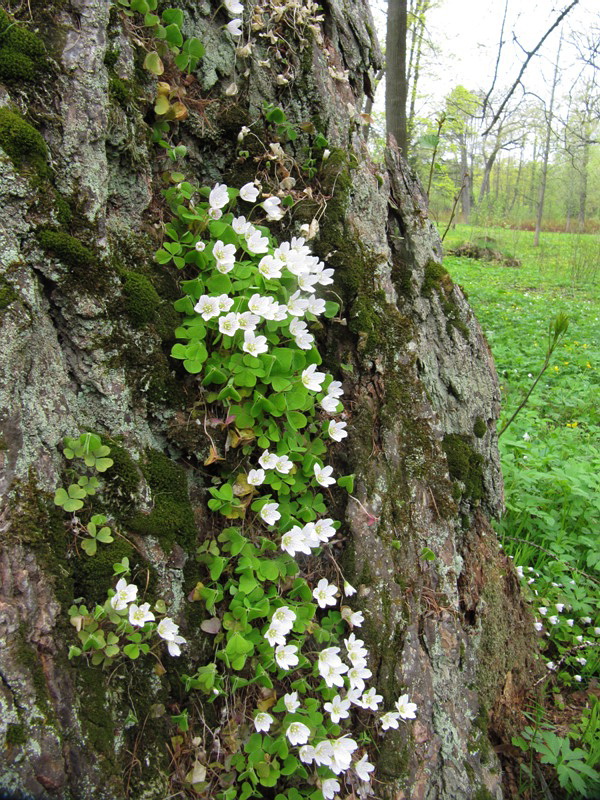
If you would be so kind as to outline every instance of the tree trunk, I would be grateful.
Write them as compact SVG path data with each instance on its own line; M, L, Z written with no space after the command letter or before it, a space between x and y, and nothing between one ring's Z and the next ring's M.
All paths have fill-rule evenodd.
M463 220L465 224L469 225L472 205L472 173L469 172L468 158L466 140L466 134L462 133L459 138L460 156L460 169L461 191L460 197Z
M325 19L310 24L326 33L327 48L293 19L271 30L287 56L271 75L269 40L257 36L250 56L236 66L236 43L221 29L229 18L207 2L182 2L185 35L198 37L207 47L194 79L182 78L167 55L162 80L187 107L190 117L171 127L174 144L186 144L187 156L175 166L151 140L157 81L141 69L145 50L155 45L137 17L126 17L106 0L75 0L71 3L30 4L48 53L41 78L19 91L0 86L0 103L26 111L31 128L13 117L13 139L0 127L0 196L4 225L0 229L1 305L0 540L0 793L64 800L159 800L188 791L207 769L239 798L234 767L223 768L223 759L243 752L254 730L250 718L258 700L269 702L269 692L251 687L219 699L188 685L189 678L215 659L211 615L196 596L210 580L196 548L216 545L223 519L207 510L210 489L237 450L225 408L169 355L182 315L172 310L194 273L154 262L170 213L161 191L178 165L201 186L223 181L238 188L258 172L265 187L295 176L280 192L298 200L280 223L283 240L319 216L321 230L312 247L336 272L331 295L343 302L339 318L311 325L326 365L344 385L349 437L334 452L335 475L356 473L352 494L325 491L332 515L343 521L331 551L358 593L354 608L365 613L362 634L371 650L370 667L387 707L404 691L418 706L417 719L377 739L376 795L387 800L408 796L445 800L502 795L500 766L493 745L508 741L510 725L535 671L532 619L522 602L516 572L499 548L488 518L502 511L503 493L496 438L500 393L489 347L464 296L441 266L441 246L420 187L398 151L390 150L384 175L374 170L364 153L357 112L366 75L380 66L367 3L327 2ZM69 610L75 601L94 609L114 586L113 566L125 557L148 598L163 598L188 642L180 658L141 656L116 662L107 670L66 653L79 642L75 625L89 624L91 616ZM78 520L52 502L56 488L70 483L72 462L62 457L63 438L87 431L101 435L114 460L92 505L120 534L89 557L77 543ZM311 119L328 141L329 157L310 181L303 170ZM281 107L298 138L262 116L265 102ZM264 796L308 782L291 774ZM257 140L280 143L286 154L279 162ZM332 561L323 555L309 563L320 575ZM361 711L354 722L357 734L365 727ZM241 144L237 137L243 125L252 129ZM274 584L289 592L289 579Z
M578 223L579 232L584 232L585 228L588 187L588 176L590 152L590 144L588 131L584 129L584 139L582 145L583 152L582 157L580 175L579 198Z
M407 0L388 0L387 24L386 33L386 123L387 135L391 134L395 139L398 146L406 158L407 151L407 128L406 117L407 95L407 68L406 59L407 37Z
M547 178L553 120L554 120L554 107L555 93L558 81L560 52L562 41L562 34L561 32L556 59L549 106L546 121L546 134L542 159L540 181L539 197L537 207L535 232L534 235L534 247L539 246L540 235L543 216Z

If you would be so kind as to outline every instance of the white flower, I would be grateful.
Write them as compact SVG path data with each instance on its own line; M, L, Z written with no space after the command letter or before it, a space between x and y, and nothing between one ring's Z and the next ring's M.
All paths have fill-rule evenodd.
M266 213L269 220L276 221L280 219L284 216L284 212L280 208L281 200L277 197L269 197L261 204Z
M209 197L209 203L210 207L220 209L229 203L228 187L224 184L219 184L217 183L210 192Z
M218 262L233 262L235 259L235 254L236 248L234 244L226 244L220 240L216 240L213 246L212 254Z
M558 617L557 615L553 615L553 616L548 617L548 622L553 625L556 625L558 622Z
M197 252L201 252L205 250L206 244L202 241L200 240L195 243L194 247Z
M258 229L254 229L250 234L246 236L246 245L249 251L254 254L266 253L268 250L269 241Z
M221 316L218 323L220 332L225 335L233 336L239 328L237 315L235 312L231 312L223 316Z
M225 294L221 294L217 299L219 308L220 311L224 313L229 311L233 304L233 299L229 297Z
M354 666L348 670L348 678L352 689L364 692L365 686L365 679L372 677L372 672L365 666ZM362 698L359 704L362 705Z
M556 666L554 662L552 661L548 661L546 664L546 668L549 670L555 670L556 668Z
M317 586L312 593L320 608L326 608L327 605L336 605L336 596L338 591L336 585L330 584L325 578L321 578L318 583Z
M355 595L357 591L348 581L344 580L343 587L344 595L346 596L350 596Z
M323 487L328 487L328 486L336 483L335 479L331 477L333 470L332 466L321 467L317 464L314 464L314 473L316 481Z
M541 632L543 629L543 625L541 622L537 621L534 624L534 628L537 632Z
M235 232L239 235L243 235L249 232L249 229L253 227L250 222L248 222L244 216L240 216L233 219L232 223L232 227Z
M316 282L317 278L313 275L309 273L301 273L297 278L298 285L300 289L304 292L310 293L314 291L314 286Z
M150 603L145 603L140 606L133 604L129 605L129 621L131 625L138 627L143 627L146 623L155 619L154 615L150 610Z
M292 629L293 624L296 619L296 613L287 606L284 605L278 608L274 613L272 619L272 624L276 625L288 632Z
M315 521L313 524L315 533L320 542L326 542L335 535L336 531L334 524L334 520L330 518L326 518Z
M348 667L342 663L336 666L332 665L327 665L322 668L320 666L320 671L321 675L325 681L326 685L330 688L334 686L340 687L344 687L344 681L343 674L348 671Z
M413 703L409 702L408 695L404 694L398 699L394 705L401 719L403 720L416 718L417 705Z
M567 625L571 627L575 626L574 625L574 619L567 619Z
M374 771L375 767L367 759L367 754L365 754L359 761L354 764L354 769L356 773L361 780L365 782L370 782L370 773Z
M302 317L307 309L308 301L300 297L300 292L296 291L288 300L287 307L288 312L293 316ZM291 326L290 327L291 332L293 332Z
M244 331L251 332L255 330L257 325L260 321L261 318L249 311L238 314L238 321L239 329ZM266 342L266 336L261 338L265 338Z
M334 773L338 774L346 770L350 767L352 754L358 747L357 743L352 739L345 737L338 738L340 739L330 741L332 756L330 767Z
M213 208L211 207L208 211L208 216L212 219L216 221L220 219L221 218L223 213L221 209L217 208Z
M301 320L297 319L292 319L289 324L289 328L291 336L295 336L298 334L306 332L307 327L305 322Z
M275 503L267 503L261 508L259 513L261 517L266 524L271 526L276 524L276 522L281 518L281 514L278 511L279 504Z
M575 659L579 664L583 666L587 664L587 659L584 657L576 657L576 659Z
M328 395L338 398L344 394L341 382L333 380L329 385L326 390Z
M315 527L314 523L310 522L305 524L302 530L306 542L310 549L317 548L320 544L320 540L316 533Z
M343 439L347 437L347 433L345 429L347 425L347 423L343 421L336 422L335 420L331 420L327 428L328 434L334 441L339 442Z
M302 762L310 764L315 758L315 748L310 745L303 745L299 751L299 757Z
M524 441L530 441L531 437L530 436L527 432L525 432L522 437Z
M346 699L342 699L337 693L331 701L324 704L324 709L330 713L331 721L336 725L340 720L349 716L350 701Z
M253 331L246 330L244 333L244 342L242 346L243 351L255 357L259 356L261 354L268 352L268 346L266 337L261 335L256 336Z
M268 254L263 257L259 263L258 268L259 271L264 278L271 280L281 278L283 264L271 255Z
M580 675L574 675L574 680L578 682L582 682L582 676Z
M303 384L309 391L320 391L321 385L326 377L325 373L316 372L316 364L310 364L307 368L303 370L301 378Z
M341 405L339 400L335 397L328 394L321 400L320 404L323 410L330 414L337 413Z
M307 300L307 310L315 316L319 316L325 312L326 306L324 299L317 298L314 294Z
M206 321L220 314L219 303L217 298L206 295L202 295L199 299L194 308L195 312L200 314L205 321Z
M309 350L311 349L314 338L311 334L305 332L301 332L295 336L295 342L298 348L305 350Z
M591 625L592 620L591 617L587 616L585 617L581 617L581 619L580 620L582 624L587 625Z
M364 693L361 699L363 708L368 709L374 711L378 710L380 704L383 699L383 696L377 694L375 688L372 687Z
M547 608L545 607L539 607L538 610L539 614L543 616L547 614Z
M385 731L391 728L397 729L399 726L399 714L396 712L387 712L381 716L380 721L382 726L382 730Z
M293 745L303 745L307 743L310 733L310 729L304 723L298 722L292 722L285 731L285 734L289 741Z
M225 26L228 32L233 36L241 36L242 34L241 26L243 20L236 18L233 19Z
M297 654L298 648L294 645L278 645L275 650L275 659L279 667L286 670L298 665L299 659Z
M128 584L124 578L122 578L117 582L116 589L116 594L111 598L110 603L113 609L117 611L121 611L126 609L129 603L133 602L137 598L138 587L133 584Z
M310 554L311 550L303 531L299 526L295 526L284 534L283 534L281 542L281 549L288 553L290 556L294 557L296 553Z
M559 613L563 611L565 606L565 604L561 603L557 603L556 602L555 607Z
M270 306L270 298L261 296L257 292L250 297L248 303L248 307L250 312L260 317L264 317Z
M240 197L244 200L248 202L254 203L257 199L259 191L257 187L251 181L240 188Z
M285 644L285 633L279 627L275 625L271 625L267 630L264 635L267 640L272 647Z
M300 706L300 703L298 699L298 692L293 692L284 695L283 699L286 710L290 713L294 713Z
M248 472L246 480L248 484L252 486L260 486L264 481L265 477L265 473L263 469L252 469Z
M223 0L223 4L231 16L240 15L244 13L244 7L240 0Z
M277 471L283 474L288 474L294 466L293 462L289 459L287 455L279 456L278 455L275 467Z
M364 617L361 611L353 612L348 606L342 606L340 610L342 618L352 627L360 627L364 621Z
M321 267L319 270L314 273L317 277L317 281L320 285L325 286L329 285L333 283L333 279L332 277L334 273L334 269L326 269Z
M262 454L258 460L260 465L265 469L273 469L276 467L278 456L266 450L264 450Z
M173 657L177 657L181 655L181 649L180 645L185 644L186 642L185 638L179 635L175 635L173 640L166 640L168 652Z
M165 640L175 641L175 637L178 633L179 627L171 618L165 617L158 625L156 630L159 636Z
M256 732L268 732L274 720L274 718L269 714L265 712L258 712L254 719L254 724Z
M340 783L336 779L332 778L328 778L321 781L321 791L325 800L334 800L336 794L341 788Z

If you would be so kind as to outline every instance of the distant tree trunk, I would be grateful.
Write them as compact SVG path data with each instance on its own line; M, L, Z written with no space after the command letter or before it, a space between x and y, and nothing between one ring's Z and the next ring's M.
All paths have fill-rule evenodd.
M585 134L582 146L582 158L580 174L579 202L578 217L578 223L579 231L583 232L585 228L588 185L588 174L590 154L590 145L589 136Z
M431 5L430 0L411 0L411 39L410 56L407 68L407 86L410 91L410 106L407 119L407 147L411 147L415 118L417 94L418 88L426 20L426 14Z
M514 188L508 209L508 213L512 212L519 194L520 184L523 168L524 154L524 150L522 144L521 145L519 158L519 162Z
M386 125L387 133L393 135L399 148L406 158L407 152L407 122L406 117L407 95L407 69L406 59L407 37L407 0L388 0L387 24L386 33Z
M466 142L466 134L462 133L459 140L460 154L460 169L461 193L460 199L463 219L464 224L469 224L470 220L472 204L472 175L469 170L468 158Z
M539 246L540 234L543 216L546 186L549 160L550 146L554 116L554 105L556 88L558 83L560 53L562 42L562 33L561 31L555 65L549 106L546 119L546 134L542 158L540 184L539 196L537 208L535 232L534 237L534 246Z

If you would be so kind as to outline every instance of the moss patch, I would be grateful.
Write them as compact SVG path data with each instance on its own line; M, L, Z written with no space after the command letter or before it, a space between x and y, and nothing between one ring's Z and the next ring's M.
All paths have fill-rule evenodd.
M18 293L14 289L4 278L0 276L0 311L4 310L19 297Z
M453 327L468 341L469 337L469 330L460 317L459 310L451 295L454 285L448 273L443 266L434 261L429 261L425 268L424 279L421 288L421 294L426 297L431 298L434 292L438 294L444 315L447 320L446 331L450 335Z
M141 326L155 319L157 309L161 303L161 299L155 289L150 280L142 274L135 272L126 272L123 290L125 297L125 306L126 312L136 326Z
M6 743L9 745L21 745L26 743L27 737L24 725L21 723L9 723L6 735Z
M478 438L483 438L487 432L487 426L485 422L482 417L477 417L474 424L473 431L474 435Z
M108 505L119 519L129 515L138 498L139 487L141 478L140 472L135 463L124 447L110 440L109 443L111 450L110 456L113 460L113 466L104 474L104 484L102 492L102 501Z
M44 140L39 132L20 115L5 108L0 108L0 146L12 160L16 168L20 169L29 167L43 177L48 176L47 149Z
M4 12L0 10L0 80L16 84L33 81L44 59L45 51L44 45L41 39L33 33L13 20Z
M468 436L456 434L449 434L444 437L442 445L448 461L448 470L451 478L464 484L464 495L471 500L479 500L483 495L483 457L473 449Z
M133 548L128 542L116 536L112 543L99 545L96 555L90 557L82 552L72 565L75 595L83 598L88 604L103 603L106 599L108 589L114 586L114 575L113 564L121 561L123 557L128 557L133 570L139 561Z
M89 248L85 246L76 238L66 233L47 229L40 229L37 234L38 240L43 248L77 273L95 265L96 259L94 253Z
M193 512L188 494L187 477L184 469L159 451L148 449L142 470L151 490L154 507L150 513L138 513L129 519L127 524L133 530L141 534L152 535L158 538L165 549L170 549L176 541L185 549L191 549L196 542L197 534Z

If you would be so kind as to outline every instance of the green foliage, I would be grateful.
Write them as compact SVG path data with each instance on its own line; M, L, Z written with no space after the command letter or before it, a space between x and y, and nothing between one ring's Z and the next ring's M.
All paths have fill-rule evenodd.
M46 175L48 170L47 163L47 148L41 134L18 114L5 108L0 108L0 146L9 156L17 168L28 167L32 168L42 175Z
M11 83L29 82L35 79L38 68L44 58L45 50L43 43L37 36L9 17L3 10L0 17L0 81Z

